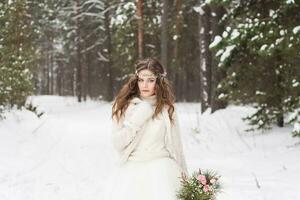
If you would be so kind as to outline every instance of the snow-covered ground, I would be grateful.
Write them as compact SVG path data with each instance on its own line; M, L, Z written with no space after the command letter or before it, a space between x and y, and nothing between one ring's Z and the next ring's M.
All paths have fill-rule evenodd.
M100 102L88 101L84 103L77 103L75 98L71 97L43 96L39 96L28 99L46 113L39 119L32 112L24 110L20 111L16 110L6 113L6 119L0 122L0 200L101 200L102 188L111 172L115 167L117 156L110 143L110 114L111 104L107 102ZM224 186L223 193L219 195L219 200L300 200L300 138L291 138L292 127L278 128L263 133L243 132L247 127L240 118L254 111L251 107L232 106L212 114L205 113L200 115L200 105L196 103L177 103L178 111L189 172L191 173L199 168L216 170L220 174Z

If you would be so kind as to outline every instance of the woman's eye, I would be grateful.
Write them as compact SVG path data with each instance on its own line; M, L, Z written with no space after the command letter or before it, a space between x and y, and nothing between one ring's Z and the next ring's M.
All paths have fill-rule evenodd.
M156 80L150 80L151 84L152 83Z
M142 79L138 79L138 82L142 82L144 80Z

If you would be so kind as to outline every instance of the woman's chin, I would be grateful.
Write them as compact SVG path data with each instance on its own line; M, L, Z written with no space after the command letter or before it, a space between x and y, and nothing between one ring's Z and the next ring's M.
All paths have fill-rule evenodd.
M144 97L149 97L155 94L153 93L141 93L141 96Z

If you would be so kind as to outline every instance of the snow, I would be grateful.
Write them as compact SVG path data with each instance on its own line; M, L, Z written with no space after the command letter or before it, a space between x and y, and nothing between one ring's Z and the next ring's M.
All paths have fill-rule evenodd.
M214 41L209 45L209 48L212 48L216 46L222 41L222 37L218 35L214 37Z
M266 93L258 90L258 91L255 92L256 95L265 95Z
M219 93L218 99L221 99L227 96L226 94L222 93L220 95Z
M132 2L128 2L124 4L123 8L127 10L131 9L135 10L136 9L136 5Z
M293 33L296 34L300 31L300 25L293 28Z
M203 28L205 27L201 27L200 32L200 34L204 34L205 29Z
M286 3L289 4L294 4L296 2L293 0L286 0Z
M117 9L116 14L116 16L112 18L111 19L111 24L118 25L122 24L128 19L128 15L124 14L124 10L126 11L130 11L132 15L135 8L136 8L134 3L132 2L128 2L126 3L121 7L120 5Z
M224 31L222 34L223 39L224 38L228 37L229 33L228 35L228 32Z
M276 38L275 44L277 45L281 43L284 39L284 37L282 37L277 39Z
M33 113L25 110L14 110L5 113L6 119L0 122L0 200L31 200L35 199L48 200L76 200L101 200L102 189L105 181L116 167L117 155L112 147L110 138L111 122L110 118L111 110L111 103L105 102L97 102L89 100L83 103L77 103L75 98L71 97L45 96L34 96L28 99L46 113L39 119ZM224 186L223 192L219 195L218 200L251 200L265 200L300 199L299 183L300 173L300 139L290 137L293 127L277 128L263 133L242 131L249 127L240 119L243 117L254 112L253 107L243 106L230 106L211 115L209 109L204 113L200 115L200 103L177 103L178 112L188 167L190 173L198 169L212 169L222 175L221 180Z
M194 11L198 12L200 15L204 15L205 13L205 12L202 7L203 6L195 6L193 7Z
M206 63L206 59L204 58L203 60L202 58L201 69L203 72L204 74L206 71L206 66L207 68ZM207 85L205 79L206 81L206 77L204 76L203 75L202 79L204 83L202 84Z
M231 52L236 46L237 45L229 45L231 46L227 46L224 52L221 56L220 61L223 62L230 56Z
M153 18L153 23L156 24L161 24L161 16L157 16Z
M292 86L294 87L298 87L300 84L296 79L293 79L292 82Z
M225 50L221 49L217 51L216 56L217 57L218 57L224 53L224 51Z
M227 26L226 29L227 32L230 32L231 31L231 27Z
M254 41L260 37L257 35L256 35L250 39L252 40L250 41Z
M299 123L295 123L294 126L293 131L296 132L300 132L300 124Z
M237 38L240 34L240 32L236 29L234 29L231 34L231 40L233 40Z

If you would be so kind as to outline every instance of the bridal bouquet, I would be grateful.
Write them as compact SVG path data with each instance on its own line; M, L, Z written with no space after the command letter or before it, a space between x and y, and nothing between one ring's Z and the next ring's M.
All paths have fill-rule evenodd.
M179 191L177 193L177 198L180 200L215 200L216 198L216 194L220 192L221 190L221 185L219 181L220 176L218 176L215 172L209 171L202 172L199 168L199 172L194 172L191 177L187 177L187 176L183 174L181 178L181 187Z

